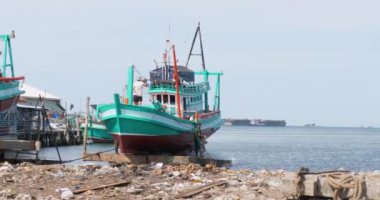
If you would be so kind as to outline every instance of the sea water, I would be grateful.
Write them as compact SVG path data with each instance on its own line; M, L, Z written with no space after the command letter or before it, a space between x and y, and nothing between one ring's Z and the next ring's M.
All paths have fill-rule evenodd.
M235 168L266 169L277 169L296 170L302 167L306 167L313 171L317 171L339 169L344 169L357 171L380 170L380 129L370 128L341 128L319 127L234 127L224 127L214 136L209 139L207 147L208 152L214 157L232 159Z
M208 156L224 159L228 159L232 160L233 164L232 168L237 169L245 168L254 169L269 169L273 170L282 169L295 171L302 167L306 167L313 171L318 171L339 169L343 169L355 171L365 171L380 170L380 129L376 128L342 128L320 127L263 127L223 126L220 130L210 137L206 146ZM81 157L82 149L81 145L72 146L58 147L63 160L69 160ZM43 148L40 153L40 159L58 159L56 148ZM108 150L113 148L113 144L91 144L87 146L89 152L95 152ZM73 163L81 163L81 161L76 161Z

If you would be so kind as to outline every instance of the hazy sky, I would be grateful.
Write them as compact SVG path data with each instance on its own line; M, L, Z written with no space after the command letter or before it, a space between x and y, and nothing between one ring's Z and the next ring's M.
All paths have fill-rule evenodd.
M165 47L165 40L169 38L176 45L179 61L185 62L197 24L200 20L206 58L206 66L211 71L223 71L221 95L223 117L278 119L285 119L291 125L302 125L308 123L332 126L380 126L380 1L320 0L300 0L224 1L216 0L200 1L195 0L189 1L172 0L160 1L117 1L107 0L23 1L14 0L1 2L0 23L0 33L8 33L12 30L16 30L16 38L13 42L16 75L26 75L26 83L58 96L84 110L85 96L91 96L92 102L108 102L112 100L112 93L121 92L126 81L127 67L129 63L135 64L139 71L146 75L154 66L153 59L159 60Z

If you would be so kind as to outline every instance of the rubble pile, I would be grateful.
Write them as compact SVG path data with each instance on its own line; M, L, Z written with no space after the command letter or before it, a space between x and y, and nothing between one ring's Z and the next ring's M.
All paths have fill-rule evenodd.
M290 199L294 198L291 193L279 192L284 190L278 188L284 186L273 180L281 180L281 178L295 175L282 170L276 171L259 170L261 171L243 170L233 170L225 168L219 168L212 165L201 166L196 164L182 165L164 165L161 163L154 163L137 165L133 164L112 164L102 166L93 164L79 165L36 165L29 163L22 163L13 165L6 162L0 164L0 199L121 199L177 199L178 195L195 188L200 187L220 181L224 183L193 194L185 198L198 199ZM119 185L107 186L118 182L122 183ZM272 181L268 181L267 177L274 177Z

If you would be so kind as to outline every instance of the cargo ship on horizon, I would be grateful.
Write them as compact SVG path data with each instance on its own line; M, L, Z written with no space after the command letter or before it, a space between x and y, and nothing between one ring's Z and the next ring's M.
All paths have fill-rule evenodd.
M282 127L286 126L286 121L284 120L273 120L255 119L235 119L227 118L229 119L224 119L224 125L227 126L278 126Z

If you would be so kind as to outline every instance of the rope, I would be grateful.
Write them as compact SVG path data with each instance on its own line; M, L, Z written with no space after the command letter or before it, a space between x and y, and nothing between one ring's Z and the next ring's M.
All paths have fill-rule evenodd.
M329 185L333 191L333 200L339 200L342 193L347 193L351 189L353 190L350 200L358 200L361 198L363 191L363 184L364 180L362 176L354 176L348 173L350 171L335 171L313 172L309 172L307 168L301 168L296 174L295 180L296 188L296 194L299 199L304 189L305 189L303 183L304 179L303 175L309 175L309 174L326 176L327 181Z
M304 174L309 173L309 169L304 167L301 167L296 174L295 178L296 192L297 199L300 199L301 195L301 194L304 190L304 184L303 186L304 176L302 175L306 175Z
M135 66L134 67L134 71L141 77L145 79L150 80L148 79L139 72Z
M359 200L362 195L363 189L362 185L363 183L363 177L361 176L356 176L356 177L350 174L338 173L334 173L332 174L327 174L327 180L331 188L333 189L334 193L333 200L337 200L341 193L347 191L351 189L353 190L352 195L349 200Z

